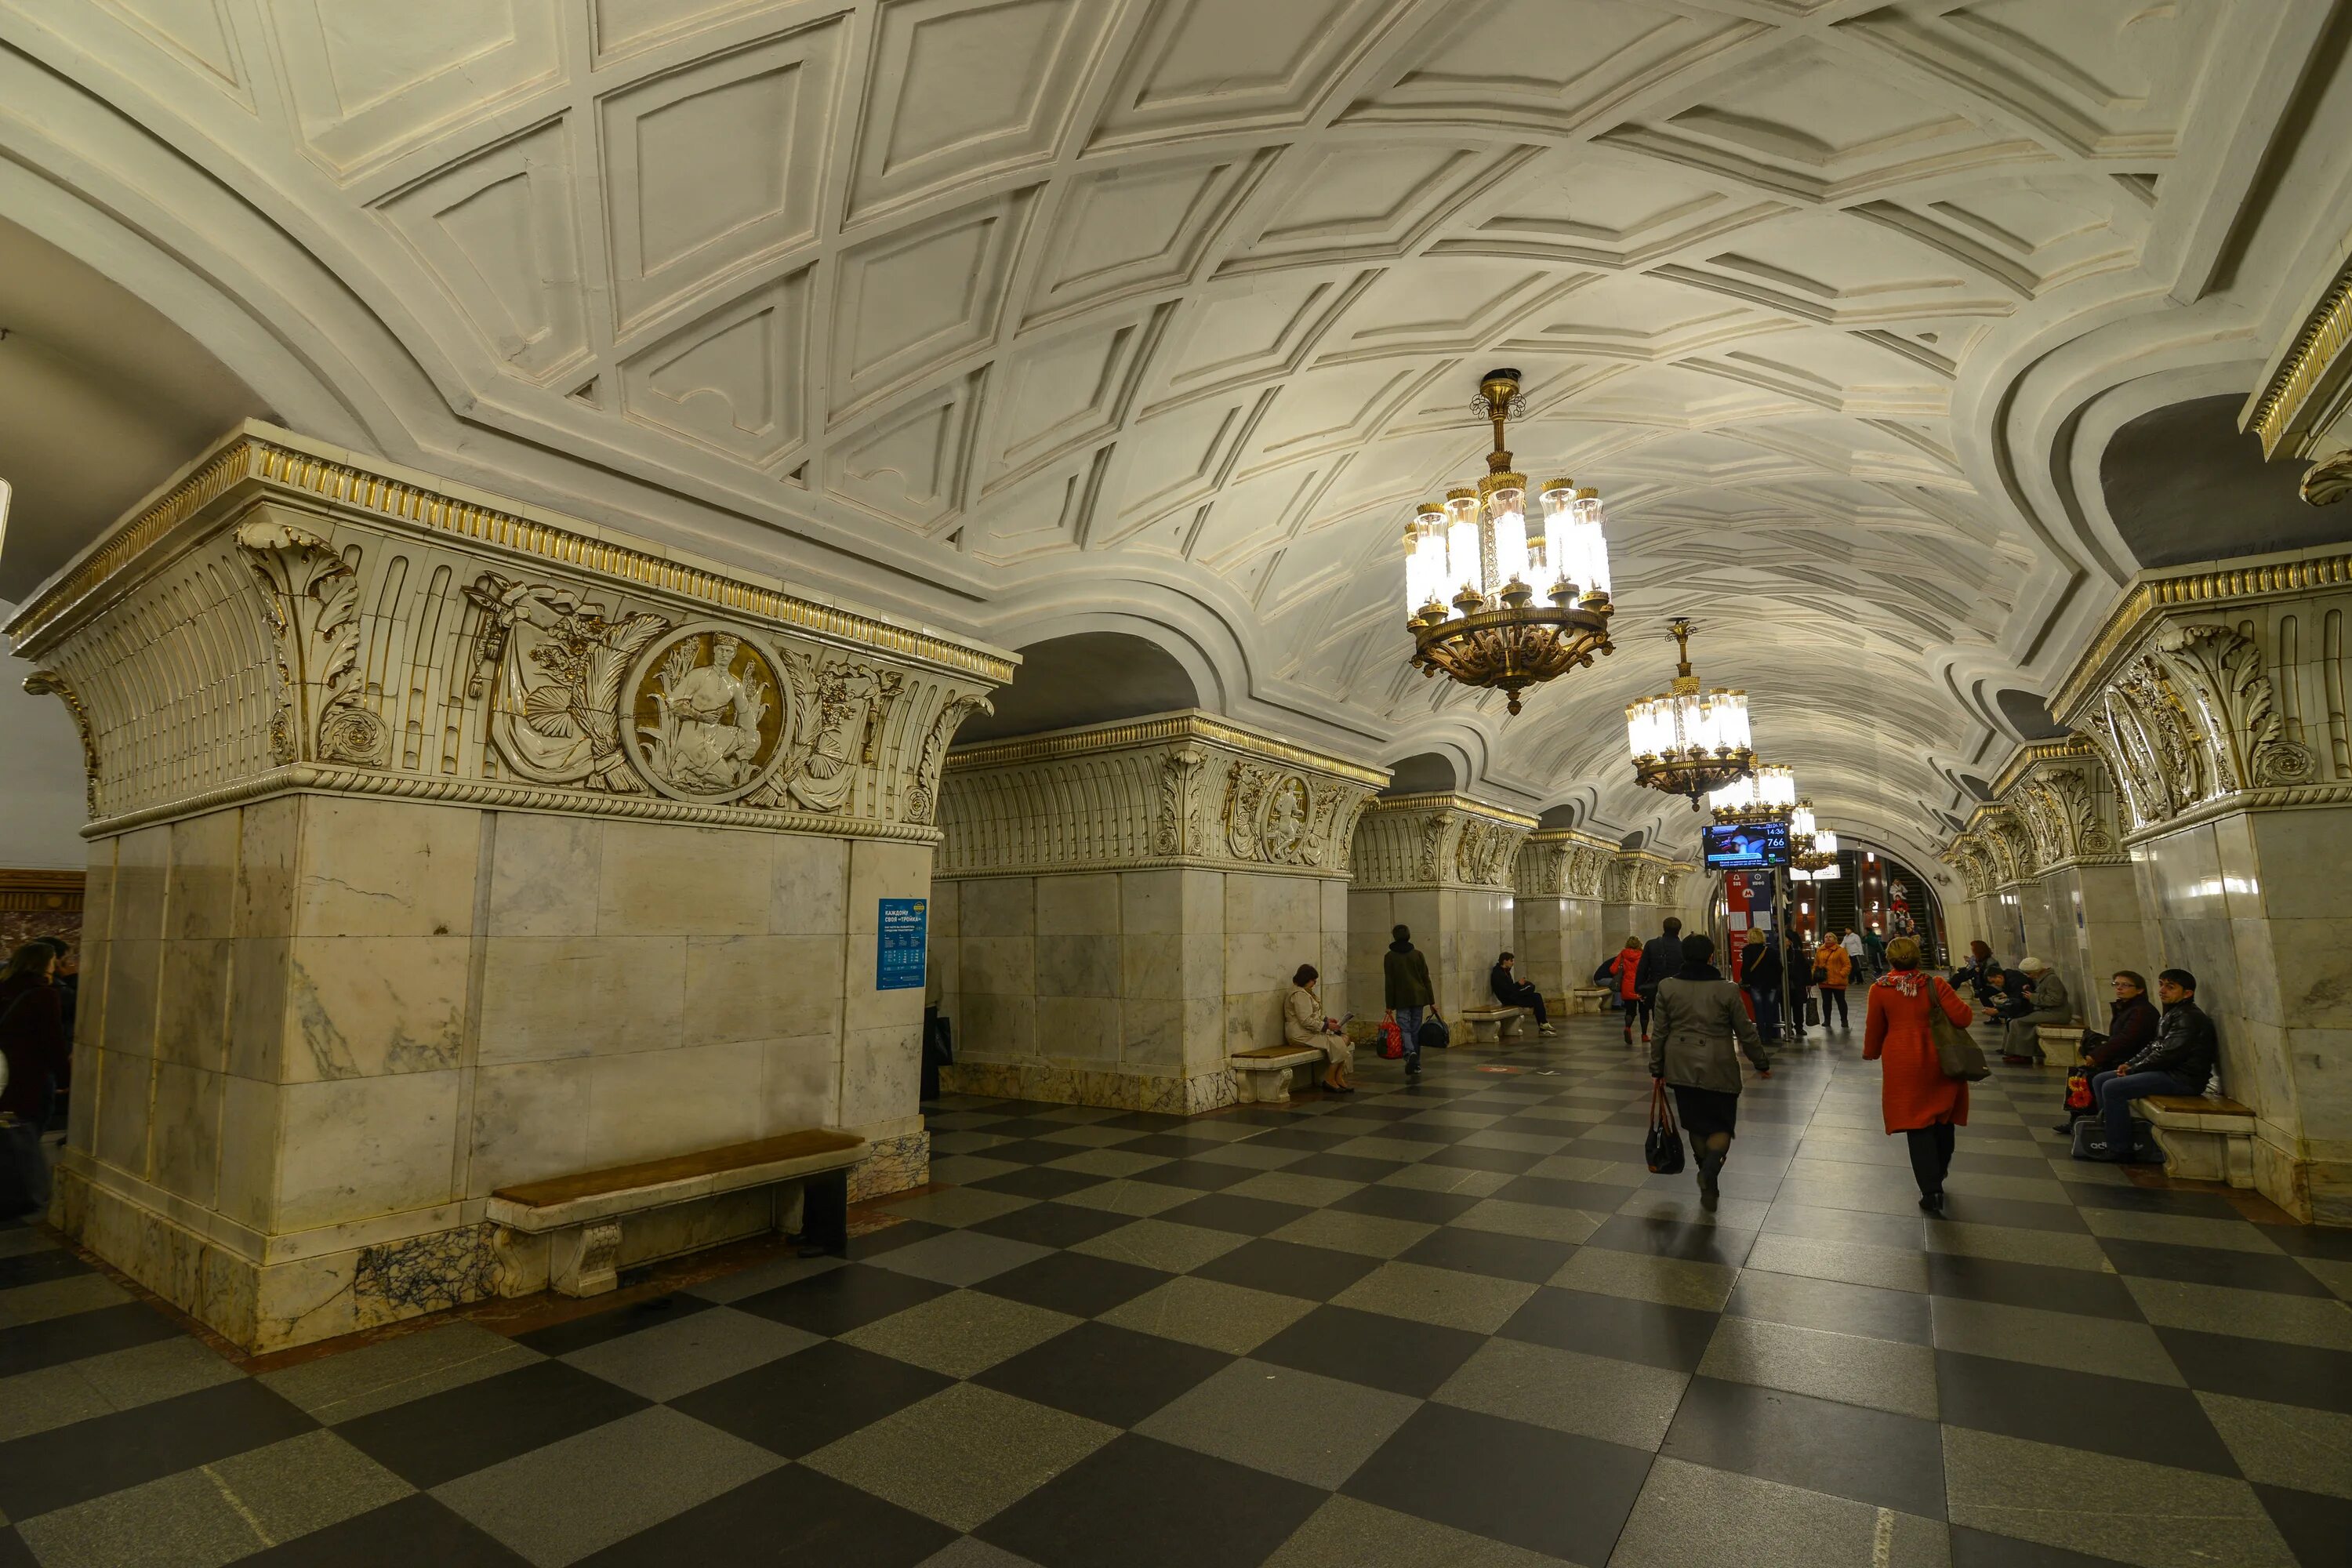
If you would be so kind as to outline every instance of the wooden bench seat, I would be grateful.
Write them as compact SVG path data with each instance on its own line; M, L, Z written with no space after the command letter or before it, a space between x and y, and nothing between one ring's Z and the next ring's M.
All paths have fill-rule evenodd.
M2253 1187L2254 1111L2239 1102L2216 1096L2151 1096L2137 1100L2135 1107L2151 1122L2168 1175L2187 1179L2225 1182L2234 1187Z
M809 1127L751 1142L496 1189L488 1202L486 1218L523 1236L548 1236L550 1283L561 1293L582 1297L608 1291L616 1285L623 1222L627 1216L750 1188L790 1183L801 1184L798 1231L808 1243L838 1253L845 1245L847 1170L866 1156L867 1140L840 1129Z
M1239 1103L1281 1103L1289 1100L1294 1069L1303 1067L1319 1066L1328 1059L1324 1052L1315 1047L1285 1044L1230 1054L1227 1062L1234 1074Z
M1471 1026L1473 1043L1480 1045L1496 1045L1517 1039L1521 1021L1529 1015L1529 1010L1515 1006L1461 1008L1457 1016Z

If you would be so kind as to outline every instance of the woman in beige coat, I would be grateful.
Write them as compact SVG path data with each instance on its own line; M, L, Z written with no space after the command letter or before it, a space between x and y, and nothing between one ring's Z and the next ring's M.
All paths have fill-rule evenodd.
M1286 1042L1293 1046L1321 1050L1328 1060L1321 1085L1333 1092L1353 1092L1353 1085L1347 1079L1352 1066L1352 1046L1344 1034L1328 1024L1318 992L1318 973L1312 965L1301 965L1294 975L1294 984L1286 1000L1284 1024Z
M1682 939L1683 968L1659 984L1649 1062L1653 1079L1671 1086L1683 1127L1692 1138L1703 1206L1714 1210L1718 1197L1717 1178L1736 1131L1737 1106L1743 1081L1734 1044L1748 1056L1760 1076L1769 1077L1770 1063L1738 986L1723 977L1712 963L1714 944L1708 936L1695 934Z

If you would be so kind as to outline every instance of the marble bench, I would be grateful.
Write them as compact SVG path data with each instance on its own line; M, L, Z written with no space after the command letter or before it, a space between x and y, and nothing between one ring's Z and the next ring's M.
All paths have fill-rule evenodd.
M1528 1009L1513 1007L1463 1008L1457 1016L1471 1027L1473 1044L1493 1046L1518 1038L1520 1021L1528 1016Z
M1235 1080L1239 1103L1286 1103L1290 1098L1295 1068L1322 1065L1328 1058L1318 1048L1286 1044L1228 1055L1228 1063Z
M2082 1052L2082 1039L2085 1031L2081 1025L2053 1026L2041 1024L2035 1028L2045 1065L2071 1068L2079 1062Z
M2177 1178L2224 1182L2235 1188L2253 1187L2254 1114L2251 1109L2227 1098L2200 1096L2153 1096L2137 1100L2136 1107L2151 1122L2158 1145L2163 1151L2165 1173Z
M809 1127L750 1142L497 1189L488 1199L485 1218L514 1233L548 1238L549 1283L561 1294L590 1297L616 1288L624 1224L634 1215L755 1187L797 1183L800 1223L778 1227L799 1234L806 1243L838 1255L845 1248L847 1171L868 1152L866 1138L837 1129Z
M1571 989L1568 994L1569 1005L1563 1011L1570 1015L1586 1014L1595 1015L1604 1014L1612 1010L1615 994L1606 987L1580 987Z

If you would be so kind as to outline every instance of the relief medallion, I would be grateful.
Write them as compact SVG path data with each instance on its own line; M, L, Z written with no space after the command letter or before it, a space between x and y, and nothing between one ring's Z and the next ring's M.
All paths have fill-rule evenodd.
M774 666L765 650L729 626L694 622L652 642L632 669L625 689L630 694L631 763L656 791L676 800L709 804L730 802L749 794L767 779L782 757L782 738L792 715Z

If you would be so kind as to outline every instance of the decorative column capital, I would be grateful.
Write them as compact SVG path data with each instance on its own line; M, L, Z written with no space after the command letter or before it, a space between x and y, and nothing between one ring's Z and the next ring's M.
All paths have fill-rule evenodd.
M1458 794L1432 792L1385 796L1371 801L1354 837L1354 886L1368 889L1457 888L1511 892L1519 847L1537 826L1533 817Z

